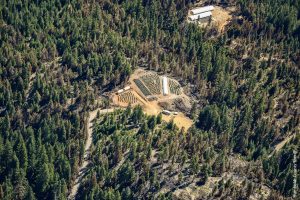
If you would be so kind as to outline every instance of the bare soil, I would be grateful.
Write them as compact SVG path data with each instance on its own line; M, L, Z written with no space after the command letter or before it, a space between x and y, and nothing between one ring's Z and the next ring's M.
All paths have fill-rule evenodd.
M230 21L232 18L231 12L235 9L231 7L229 8L223 8L219 6L215 6L215 8L212 12L213 20L214 23L217 27L219 31L219 32L223 32L225 27Z

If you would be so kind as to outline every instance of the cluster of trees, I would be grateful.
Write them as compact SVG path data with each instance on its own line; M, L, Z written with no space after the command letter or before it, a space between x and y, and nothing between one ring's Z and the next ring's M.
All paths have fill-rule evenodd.
M168 198L169 194L159 195L159 192L164 188L169 188L173 190L188 183L197 180L204 185L209 175L223 173L225 169L226 160L223 153L218 156L214 146L215 141L213 138L217 136L211 132L200 131L195 128L185 134L183 130L179 130L173 122L166 123L161 121L161 115L155 116L148 116L142 113L142 107L128 108L124 111L117 111L108 115L103 115L98 118L94 130L94 138L93 142L94 146L91 158L91 165L82 183L77 195L77 199L127 199L150 198Z
M190 159L192 172L203 181L212 173L210 162L217 152L225 158L230 153L239 153L250 162L265 159L277 142L291 134L295 134L300 119L296 101L299 97L300 86L299 77L300 51L299 0L237 0L235 16L222 36L215 35L213 29L203 29L194 24L184 23L188 10L195 2L194 0L111 0L87 2L83 0L17 1L1 1L0 11L0 199L30 199L65 198L80 164L82 160L85 135L85 114L95 99L96 91L123 83L136 67L140 66L163 73L169 73L180 78L183 84L189 82L195 86L193 91L201 101L210 104L196 103L193 109L193 115L197 120L196 126L181 139L184 150L173 151L177 143L172 138L183 137L171 122L166 128L155 128L161 121L161 117L152 117L146 120L140 109L135 110L133 115L122 115L117 118L108 117L100 130L95 132L95 148L98 161L84 186L82 196L91 197L92 193L98 197L102 196L106 199L132 198L137 196L152 195L162 187L160 181L150 180L151 188L148 183L150 177L163 178L145 173L137 180L135 179L141 168L149 170L148 162L137 164L135 151L142 155L143 161L149 159L150 147L164 153L159 156L160 163ZM132 150L131 161L115 171L121 174L111 174L106 172L121 161L121 156L125 151L125 146ZM268 181L286 183L290 176L292 168L286 168L286 174L267 174ZM128 120L141 125L137 135L122 131ZM270 184L281 193L291 197L291 184ZM272 158L272 166L263 169L275 168L282 162ZM108 148L98 142L106 140L114 142ZM144 137L152 141L150 146L142 143ZM131 192L128 185L140 186ZM140 187L146 187L147 194L142 194ZM215 169L225 169L219 163ZM282 153L283 160L290 154ZM118 176L126 177L118 182ZM132 146L132 140L138 143ZM200 167L198 163L207 163ZM103 182L98 184L100 176ZM107 189L100 189L101 184ZM204 174L198 173L200 168ZM221 156L218 160L225 161ZM185 168L184 162L180 168ZM194 113L198 109L201 113Z
M290 154L287 158L282 154L275 154L275 157L266 158L261 162L249 162L240 160L235 156L228 156L230 151L215 131L203 131L193 127L186 132L177 128L172 121L167 123L160 120L161 116L148 116L142 113L141 107L129 108L123 111L119 110L107 115L100 115L95 122L93 142L94 146L91 157L91 164L83 180L76 198L81 199L137 199L141 198L172 199L172 192L162 192L166 191L174 191L194 183L199 186L206 184L209 176L222 177L212 192L200 197L205 198L224 198L228 197L241 198L247 198L251 195L259 193L262 186L271 185L277 190L271 190L271 198L281 198L280 192L285 195L292 196L291 176L292 156L290 150L286 153ZM239 187L233 177L225 178L223 173L232 174L243 179L243 187ZM294 147L298 147L299 137L293 143ZM277 177L281 180L281 185L277 185ZM282 157L277 165L277 156ZM290 173L285 176L279 172Z
M298 134L297 136L290 141L281 151L276 153L276 154L269 158L265 158L263 161L263 166L266 176L268 179L268 183L278 191L286 196L294 196L296 191L296 196L299 186L295 188L294 187L295 182L299 183L300 177L297 172L297 176L295 178L295 169L298 170L300 166L299 156L300 138Z
M60 39L55 33L55 23L60 24L61 20L57 13L67 7L58 1L43 2L39 1L2 1L0 7L0 111L0 199L66 199L73 176L77 171L82 159L84 142L84 118L86 107L84 103L89 104L93 98L89 92L85 81L75 80L76 74L71 73L66 67L62 67L57 56L63 56L58 47ZM73 103L67 103L72 97L82 104L79 109L73 110L67 108Z

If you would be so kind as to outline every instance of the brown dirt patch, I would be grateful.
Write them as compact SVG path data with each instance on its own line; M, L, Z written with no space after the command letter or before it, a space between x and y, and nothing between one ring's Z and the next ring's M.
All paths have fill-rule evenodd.
M220 32L223 32L225 27L230 21L232 18L231 12L232 8L224 8L217 6L214 7L216 8L212 11L213 21L213 22L217 27Z
M183 129L187 130L193 125L193 121L182 113L179 113L179 114L175 116L176 115L163 115L162 119L169 122L169 121L173 119L173 121L177 126L177 127L181 129L181 128L185 128Z

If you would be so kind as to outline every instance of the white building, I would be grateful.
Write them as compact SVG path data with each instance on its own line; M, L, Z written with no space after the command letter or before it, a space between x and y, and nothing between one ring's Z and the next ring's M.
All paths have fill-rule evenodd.
M201 19L212 16L212 12L210 11L208 12L206 12L194 15L189 16L189 18L192 22L193 21Z
M162 80L163 91L163 95L168 95L169 93L168 86L168 82L167 77L164 76Z
M214 10L214 6L206 6L204 7L196 8L191 10L191 14L194 15L207 12L210 12Z

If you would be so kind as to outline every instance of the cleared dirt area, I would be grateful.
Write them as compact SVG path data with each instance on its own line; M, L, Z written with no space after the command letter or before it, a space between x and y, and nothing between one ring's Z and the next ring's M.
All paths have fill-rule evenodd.
M172 120L176 124L179 129L183 128L186 130L192 126L193 125L193 121L183 113L179 111L177 115L172 114L170 115L162 115L162 119L167 122L168 122ZM158 102L149 102L143 105L142 105L144 112L149 115L157 115L162 112L163 108L161 108L158 104Z
M175 116L171 116L163 115L163 120L168 121L173 120L174 123L180 128L184 127L185 129L186 130L192 126L193 125L193 121L189 118L184 115L183 113L179 113L179 114Z
M169 105L170 111L169 115L163 114L162 119L168 122L172 119L179 129L183 128L186 130L192 126L193 122L191 119L184 114L190 111L190 101L189 97L184 94L180 85L175 79L168 78L168 88L169 92L167 95L163 95L162 82L163 78L156 73L147 71L142 69L137 69L130 78L125 88L127 87L127 90L122 89L117 92L113 93L111 96L112 103L117 106L123 107L127 107L129 104L133 106L137 105L141 105L145 113L149 115L157 115L167 108L160 105Z
M234 8L233 7L227 8L223 8L219 6L215 6L215 8L212 12L212 16L213 16L212 20L213 22L217 27L220 32L223 32L225 27L230 21L232 18L232 14L231 14L234 10Z

